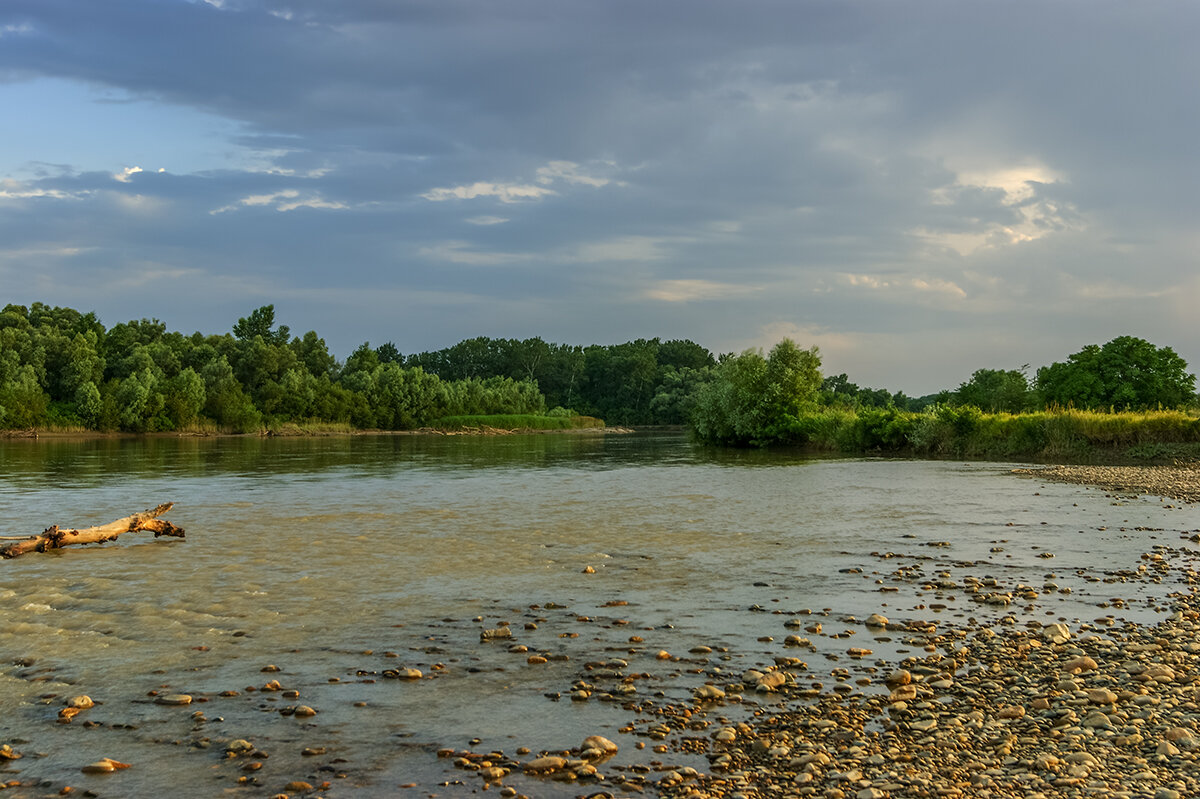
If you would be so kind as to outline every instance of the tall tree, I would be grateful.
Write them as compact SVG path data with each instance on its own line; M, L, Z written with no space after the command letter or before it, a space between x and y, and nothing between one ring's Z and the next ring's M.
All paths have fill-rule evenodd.
M953 396L954 402L960 405L970 405L991 413L1007 412L1012 413L1019 413L1030 408L1032 397L1025 373L1020 370L1008 370L980 369L973 373L970 380L961 384Z
M693 429L700 439L716 443L759 446L790 440L801 414L815 407L822 381L819 354L815 347L804 351L788 338L775 345L768 357L764 357L761 350L748 350L740 355L724 357L718 365L714 378L700 390L693 416Z
M289 343L290 337L290 329L286 326L280 326L274 329L275 313L273 303L255 309L248 317L239 319L232 329L234 336L241 341L250 341L256 336L261 336L266 343L277 345L285 345Z
M1130 336L1121 336L1101 346L1089 345L1069 356L1066 362L1059 362L1037 370L1037 388L1044 403L1085 408L1112 408L1117 410L1179 407L1194 401L1196 396L1196 375L1187 372L1187 363L1169 347L1156 347L1148 341Z

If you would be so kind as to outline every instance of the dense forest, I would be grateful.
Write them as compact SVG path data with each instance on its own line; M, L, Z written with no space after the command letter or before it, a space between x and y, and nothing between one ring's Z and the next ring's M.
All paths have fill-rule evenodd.
M920 398L854 385L845 374L823 377L819 353L784 340L768 354L756 351L718 356L690 340L640 339L616 345L564 345L533 339L472 338L441 350L404 355L391 341L375 347L366 342L340 362L314 330L294 336L286 325L276 325L274 306L259 307L222 334L174 333L157 319L124 322L106 329L93 313L35 303L31 307L7 305L0 314L0 428L129 431L257 432L296 424L308 429L415 429L453 418L488 416L603 419L610 425L690 425L700 439L727 444L814 443L820 419L892 420L892 432L838 434L861 450L909 439L895 431L966 408L987 414L1023 414L1048 407L1119 410L1187 407L1195 403L1195 379L1175 352L1129 336L1089 347L1028 377L1028 369L980 369L956 389Z
M142 432L167 431L215 431L252 432L288 424L345 426L356 429L415 429L449 417L506 415L591 416L616 424L685 424L698 386L710 378L717 361L708 350L690 341L639 340L611 346L567 346L532 340L473 338L442 350L405 356L390 342L374 347L365 342L340 363L315 331L293 336L288 326L276 325L273 305L259 307L223 334L174 333L158 320L129 321L106 329L93 313L35 303L30 307L7 305L0 314L0 429L47 428Z

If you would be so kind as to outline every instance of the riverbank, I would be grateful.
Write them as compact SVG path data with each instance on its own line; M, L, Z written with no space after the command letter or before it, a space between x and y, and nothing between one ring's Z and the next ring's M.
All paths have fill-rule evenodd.
M1191 503L1200 502L1200 466L1194 464L1170 466L1074 466L1060 465L1042 468L1026 469L1015 469L1014 473L1062 482L1095 486L1110 491L1134 494L1146 494L1175 499Z
M567 428L497 427L483 425L449 428L426 427L412 430L313 429L307 428L285 427L252 433L178 431L146 433L48 430L0 431L0 439L18 441L40 441L136 440L143 439L200 439L311 438L385 437L429 436L434 437L459 436L489 436L567 434L625 434L635 432L633 428L618 426L594 426Z
M854 669L872 654L871 649L848 647L851 669L832 668L833 686L800 678L807 665L792 657L776 657L774 666L726 676L718 666L703 670L711 678L694 690L692 701L655 707L651 719L621 730L664 743L654 748L663 758L629 774L609 774L609 781L624 789L589 794L593 796L653 795L684 799L826 797L1087 797L1178 799L1200 793L1200 611L1194 548L1156 545L1139 562L1087 579L1122 584L1179 582L1159 610L1167 616L1157 624L1118 623L1111 614L1091 620L1025 621L1006 614L995 624L893 623L876 614L862 624L880 641L898 634L924 654ZM1055 467L1013 471L1041 478L1196 502L1200 495L1200 475L1195 469L1127 467ZM536 774L555 779L595 779L594 755L578 749L532 760L466 751L453 753L464 770ZM1007 588L988 576L940 586L964 591L986 604L1006 606L1059 590L1056 584ZM671 764L671 757L701 753L710 761L708 772ZM1111 606L1121 608L1137 600L1113 599ZM1183 530L1179 538L1195 541L1197 536ZM792 635L795 646L808 640Z

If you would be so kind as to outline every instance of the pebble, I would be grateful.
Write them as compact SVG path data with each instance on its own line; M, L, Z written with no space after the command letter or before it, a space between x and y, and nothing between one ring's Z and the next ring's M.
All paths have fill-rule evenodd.
M170 694L157 696L154 700L156 704L177 706L182 705L188 705L192 703L193 697L187 694Z
M95 762L82 767L81 772L89 774L97 774L110 773L117 770L131 768L130 764L121 762L110 758L103 758Z

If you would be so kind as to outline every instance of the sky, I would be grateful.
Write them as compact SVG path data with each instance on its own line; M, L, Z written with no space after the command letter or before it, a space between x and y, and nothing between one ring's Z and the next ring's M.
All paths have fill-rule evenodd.
M1036 369L1123 334L1173 349L1200 370L1200 4L1173 2L745 0L5 0L0 5L0 304L41 302L95 312L105 324L156 317L173 330L221 333L263 304L296 333L315 329L341 359L364 341L419 353L477 336L609 345L638 338L691 339L717 353L769 347L784 337L821 350L824 373L917 396L956 386L978 369Z

